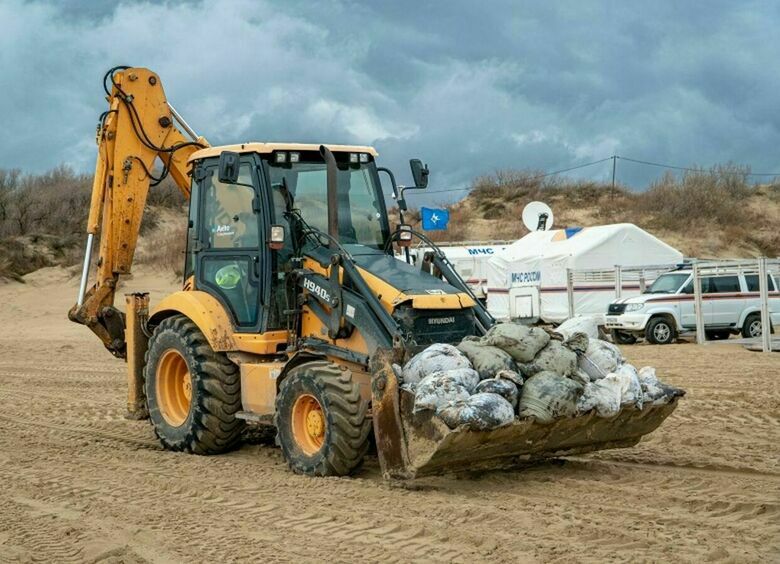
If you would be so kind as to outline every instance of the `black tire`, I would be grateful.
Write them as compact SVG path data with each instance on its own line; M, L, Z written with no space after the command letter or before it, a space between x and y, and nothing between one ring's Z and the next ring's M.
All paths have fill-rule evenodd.
M676 331L672 322L671 322L665 317L653 317L648 323L645 330L645 336L648 341L653 344L670 344L674 342L676 338Z
M166 449L205 455L222 453L234 447L239 440L244 426L244 421L234 416L241 408L240 370L222 353L214 352L204 336L194 323L183 316L174 316L164 320L155 329L149 343L144 371L145 385L151 423L159 440ZM172 350L176 352L186 361L191 385L191 397L186 417L180 425L173 425L162 411L158 391L157 369L162 356Z
M632 334L613 329L611 332L612 339L614 343L618 344L627 345L635 344L637 341L637 337Z
M730 330L726 329L720 329L718 330L706 330L705 333L707 340L728 340L731 334Z
M747 316L741 330L742 337L747 338L756 338L761 337L762 332L761 327L762 329L761 314L756 312ZM770 333L774 333L774 328L770 321Z
M326 361L312 361L292 369L281 384L276 402L275 424L277 429L277 441L290 468L296 473L317 476L346 476L358 469L369 447L371 431L371 421L367 416L368 402L361 397L358 384L353 381L351 372ZM293 425L293 411L297 401L305 396L313 396L319 404L324 422L324 434L319 450L306 452L306 448L296 440Z

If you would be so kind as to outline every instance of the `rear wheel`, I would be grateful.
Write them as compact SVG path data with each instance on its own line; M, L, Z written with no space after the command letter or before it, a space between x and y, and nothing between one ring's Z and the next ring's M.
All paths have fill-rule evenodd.
M626 345L635 344L637 340L636 336L632 334L613 329L611 332L612 340L617 344L621 344Z
M762 328L761 315L758 313L752 313L746 318L741 331L743 338L757 338L762 336ZM773 333L773 327L770 323L770 333Z
M291 370L280 386L276 404L275 423L277 430L277 439L290 468L297 473L320 476L340 476L347 475L359 467L369 446L371 422L367 416L368 402L360 396L358 384L354 382L350 371L341 369L338 365L323 361L317 361L304 364Z
M645 336L648 341L653 344L670 344L676 339L676 332L674 327L670 321L664 317L655 317L650 320L645 329Z
M193 322L182 316L174 316L163 321L155 330L149 342L144 373L145 385L150 417L156 434L166 449L201 454L217 454L230 449L238 442L244 423L234 415L241 409L240 377L238 369L224 354L213 351L204 336Z

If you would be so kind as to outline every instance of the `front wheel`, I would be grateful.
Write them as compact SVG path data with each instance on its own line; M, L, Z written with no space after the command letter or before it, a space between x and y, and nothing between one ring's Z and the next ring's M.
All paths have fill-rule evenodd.
M612 329L611 333L612 339L616 344L627 345L636 344L637 338L635 335L621 331Z
M659 344L663 345L673 343L676 337L676 332L674 327L670 321L664 317L657 317L650 320L645 330L645 336L648 341L653 344Z
M144 372L145 386L150 418L157 436L166 449L201 454L217 454L230 449L238 442L244 425L235 415L241 407L240 377L238 368L224 354L213 351L204 336L193 322L183 316L174 316L161 322L150 339Z
M276 402L275 424L277 429L277 439L285 459L292 470L297 473L316 476L343 476L349 474L359 467L369 447L371 420L367 416L368 402L361 397L358 384L354 382L350 371L341 369L338 365L323 361L313 361L292 369L281 384Z

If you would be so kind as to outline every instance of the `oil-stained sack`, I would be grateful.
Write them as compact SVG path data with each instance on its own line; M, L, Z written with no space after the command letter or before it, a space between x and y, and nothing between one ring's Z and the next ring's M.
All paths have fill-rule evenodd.
M517 371L517 367L513 359L510 354L499 348L481 343L479 339L467 339L462 341L456 348L465 355L471 363L472 367L477 371L482 379L491 378L501 370L506 370Z
M518 387L512 381L501 378L484 379L476 386L475 393L494 393L500 395L512 405L513 410L517 406L519 394Z
M450 402L460 400L464 400L470 397L470 392L463 384L460 378L448 372L437 372L422 379L416 386L413 411L418 412L427 410L436 411L443 406Z
M550 340L550 335L542 329L513 323L500 323L493 326L483 338L482 343L500 348L508 353L517 362L530 362L536 355Z
M511 424L514 419L514 408L502 395L487 393L477 393L464 400L450 403L445 406L439 411L439 416L451 429L463 425L472 430L489 430Z
M456 347L448 344L433 344L410 359L403 368L403 381L407 388L413 389L425 377L436 372L462 368L471 368L469 361Z
M573 373L577 366L577 354L559 341L551 340L536 356L531 362L518 365L523 376L527 378L541 372L552 372L563 376L567 376Z
M540 372L525 381L519 402L518 413L521 418L532 417L543 423L550 423L556 418L576 415L576 404L578 397L582 390L582 385L561 375L551 372Z

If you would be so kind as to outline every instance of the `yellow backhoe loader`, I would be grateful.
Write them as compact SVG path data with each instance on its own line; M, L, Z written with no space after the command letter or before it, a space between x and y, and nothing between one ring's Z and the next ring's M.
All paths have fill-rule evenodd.
M377 152L371 147L252 142L213 148L194 132L167 101L159 76L145 68L115 67L103 78L109 109L101 117L97 132L98 155L87 228L88 238L78 299L68 317L91 328L112 354L128 361L128 413L137 418L149 417L159 439L166 449L202 454L222 453L236 445L245 425L274 425L283 454L293 471L311 475L347 475L361 464L373 435L382 472L386 477L403 478L463 469L513 466L517 461L632 445L657 427L677 403L624 411L610 420L587 415L546 425L523 420L493 431L451 430L432 414L412 414L412 395L401 388L393 367L429 343L460 341L465 335L481 335L495 322L434 244L404 224L391 230L379 174L387 174L401 210L405 210L404 187L396 186L392 172L376 165ZM130 272L148 190L169 175L190 202L182 290L165 297L150 310L148 294L127 294L125 312L113 307L118 278ZM395 258L392 246L407 246L413 237L421 237L433 251L417 267ZM417 159L410 161L416 189L427 186L428 169ZM94 239L100 236L95 283L88 288Z

